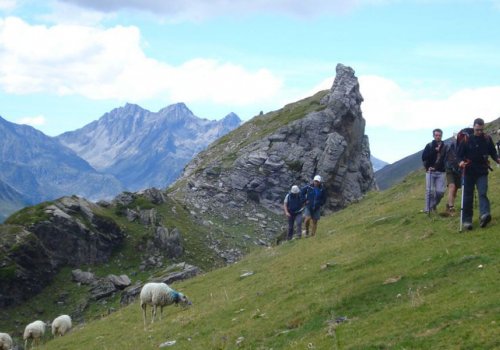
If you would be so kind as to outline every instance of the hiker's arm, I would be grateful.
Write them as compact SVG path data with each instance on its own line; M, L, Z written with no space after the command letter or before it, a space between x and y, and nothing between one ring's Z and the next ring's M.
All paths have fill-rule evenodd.
M283 206L285 214L288 217L290 217L290 214L287 207L288 201L288 194L285 198Z
M488 152L491 157L499 164L500 164L500 161L499 156L496 149L494 144L491 138L490 139L488 143Z

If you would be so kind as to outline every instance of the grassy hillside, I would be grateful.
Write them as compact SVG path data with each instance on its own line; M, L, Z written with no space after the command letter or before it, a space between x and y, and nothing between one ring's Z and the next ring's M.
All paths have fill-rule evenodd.
M216 218L205 216L202 221L196 218L181 204L170 199L160 205L155 205L142 195L137 195L135 200L127 206L117 205L106 207L99 207L95 214L111 219L121 226L127 237L115 251L111 258L106 264L77 266L83 271L92 271L98 277L104 277L110 274L120 275L125 274L129 276L133 284L166 274L164 269L173 263L184 262L197 266L203 271L208 271L226 264L223 258L208 246L216 246L220 251L237 250L246 253L255 248L255 230L251 223L246 221L238 227L240 234L233 234L234 222L218 222ZM1 309L0 316L0 332L6 332L17 337L22 335L25 326L34 319L51 320L59 314L66 313L77 317L76 323L89 322L120 308L121 293L116 293L110 297L99 300L92 299L89 286L79 285L72 281L72 268L66 267L57 274L53 282L39 294L20 305ZM170 230L175 228L180 232L184 254L176 259L164 258L162 267L148 267L143 270L138 267L146 257L145 250L146 243L154 235L154 229L135 221L130 223L125 214L127 209L148 209L155 208L159 222ZM29 225L48 218L44 209L55 202L46 202L21 210L9 217L5 225L0 225L0 283L3 278L10 278L7 274L15 273L10 267L1 264L4 252L2 248L7 246L17 250L17 245L12 241L23 228L22 224Z
M493 220L487 228L479 229L476 218L474 231L458 234L459 217L428 216L419 212L423 205L424 184L422 172L413 173L399 185L384 192L371 194L357 204L321 220L317 237L293 241L276 247L256 250L238 263L172 286L191 297L194 305L188 310L171 306L165 309L163 320L143 329L142 316L137 302L97 321L77 325L69 335L55 340L46 340L43 349L157 349L162 343L175 340L174 349L493 349L500 349L500 279L500 253L498 235L500 231L500 170L496 168L489 178ZM246 272L254 272L249 277L239 277Z

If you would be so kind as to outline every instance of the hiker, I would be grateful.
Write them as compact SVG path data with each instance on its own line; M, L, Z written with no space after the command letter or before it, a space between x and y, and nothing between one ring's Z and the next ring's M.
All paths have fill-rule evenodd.
M446 214L452 216L455 214L455 210L454 206L457 193L458 189L461 185L461 171L458 163L457 154L457 133L454 133L452 142L446 146L445 155L445 162L446 177L448 192L448 200L446 206Z
M462 215L463 227L467 230L472 230L473 206L473 202L474 186L477 190L479 199L480 222L479 224L481 228L485 227L491 220L490 203L487 196L488 182L488 171L493 169L489 165L489 157L493 158L500 165L499 158L491 137L484 134L484 120L480 118L474 119L473 130L473 134L459 143L457 154L459 165L464 170L463 217Z
M291 240L293 237L294 225L297 224L297 237L301 239L302 225L302 212L304 208L304 198L298 186L293 185L289 193L285 196L284 203L284 212L288 219L288 231L287 240Z
M445 182L446 176L444 163L446 148L442 139L442 135L443 133L441 129L433 129L433 136L434 140L426 145L423 151L422 156L423 165L426 171L426 194L425 199L426 199L424 212L429 213L436 210L437 206L444 195L445 189Z
M304 214L305 218L305 236L308 237L310 232L310 236L315 236L317 228L317 222L319 221L321 214L320 212L321 206L325 204L326 200L326 191L321 183L322 179L320 175L314 176L312 184L306 185L301 191L306 201L306 205ZM311 231L309 231L309 226L311 226Z

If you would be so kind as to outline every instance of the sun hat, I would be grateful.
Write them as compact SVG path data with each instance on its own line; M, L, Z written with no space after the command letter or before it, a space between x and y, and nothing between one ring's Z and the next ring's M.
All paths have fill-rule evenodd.
M296 194L300 192L300 190L298 186L297 185L293 185L291 189L291 193Z
M316 175L316 177L315 175L313 181L323 182L322 181L322 179L320 175Z

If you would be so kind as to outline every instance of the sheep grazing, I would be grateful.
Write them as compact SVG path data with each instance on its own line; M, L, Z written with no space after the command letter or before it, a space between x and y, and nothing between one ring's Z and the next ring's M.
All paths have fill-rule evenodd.
M0 350L11 350L13 346L12 338L11 338L9 334L5 333L0 333Z
M59 316L53 320L51 327L52 329L52 333L54 337L58 335L60 336L64 336L72 327L72 321L70 316L66 315L61 315Z
M45 332L45 324L43 321L37 320L27 325L24 331L24 333L23 337L25 341L25 349L28 349L27 344L29 339L33 340L32 341L32 347L33 349L33 344L38 345Z
M152 319L151 323L153 323L156 315L157 307L160 306L160 321L162 316L163 307L172 304L191 305L191 303L185 295L174 290L164 283L156 283L152 282L144 285L141 290L140 297L140 304L143 312L144 326L146 326L146 311L147 305L152 306Z

